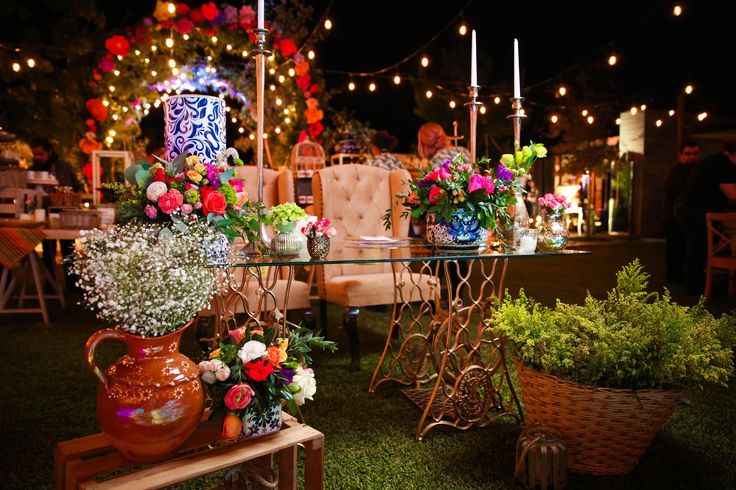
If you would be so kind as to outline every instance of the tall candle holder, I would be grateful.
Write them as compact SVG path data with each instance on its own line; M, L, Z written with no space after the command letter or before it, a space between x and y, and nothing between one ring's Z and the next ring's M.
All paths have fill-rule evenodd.
M522 105L524 98L520 97L512 97L510 100L513 113L506 117L509 119L513 119L514 144L515 150L521 147L521 126L522 120L526 118Z
M464 104L469 108L470 117L469 150L472 163L476 161L477 125L477 118L478 108L484 104L477 100L480 86L471 85L468 87L469 91L469 102Z
M263 208L263 170L264 136L264 110L265 88L265 59L272 54L265 47L267 37L270 31L263 28L256 28L252 31L256 37L256 48L252 52L255 59L256 69L256 99L257 111L256 115L257 119L256 142L256 157L258 180L258 196L257 196L259 208ZM265 225L262 222L260 226L259 238L263 245L270 246L270 237Z

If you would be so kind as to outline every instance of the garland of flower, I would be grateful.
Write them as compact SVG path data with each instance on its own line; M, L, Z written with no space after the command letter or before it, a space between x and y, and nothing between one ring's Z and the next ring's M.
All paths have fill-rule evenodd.
M250 4L237 8L228 4L217 5L212 1L194 9L183 3L176 3L174 14L169 11L169 3L158 1L152 18L146 18L138 25L108 38L105 43L106 52L93 71L89 85L95 95L85 102L90 116L86 122L88 133L79 146L87 152L100 147L103 139L108 147L122 146L125 141L129 145L140 132L138 123L154 107L158 108L171 94L198 92L216 93L227 101L228 122L237 123L239 136L233 145L243 150L252 146L255 138L255 85L253 61L249 53L255 48L253 30L256 23L256 12ZM324 83L321 76L298 49L294 39L285 35L279 26L266 24L270 30L269 43L274 55L267 60L267 80L265 108L266 132L269 138L286 148L306 138L318 142L323 131L321 103L324 95ZM284 5L273 5L273 11L278 12Z

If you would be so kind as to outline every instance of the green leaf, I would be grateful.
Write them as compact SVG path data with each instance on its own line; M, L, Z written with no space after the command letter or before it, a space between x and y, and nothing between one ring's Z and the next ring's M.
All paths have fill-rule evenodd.
M220 173L219 178L220 182L223 184L227 183L233 178L234 172L234 168L230 168L230 169L224 172Z
M137 185L136 175L138 171L143 170L143 166L137 163L126 168L124 172L125 178L128 183L132 185Z
M153 181L153 177L148 170L141 169L135 172L135 180L139 188L144 189Z

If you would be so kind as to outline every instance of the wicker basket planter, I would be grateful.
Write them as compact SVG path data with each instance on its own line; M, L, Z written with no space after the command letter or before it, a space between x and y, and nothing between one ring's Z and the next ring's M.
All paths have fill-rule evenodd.
M542 424L558 430L564 438L568 452L568 466L570 470L597 475L622 475L632 471L655 436L672 413L683 396L683 389L650 389L638 390L599 388L580 384L536 371L516 362L528 424Z

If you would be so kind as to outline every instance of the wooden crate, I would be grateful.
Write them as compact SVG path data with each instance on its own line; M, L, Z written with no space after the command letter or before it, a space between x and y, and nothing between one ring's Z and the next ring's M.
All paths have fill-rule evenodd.
M143 464L130 461L110 445L102 433L59 443L54 452L55 488L59 490L94 489L158 489L252 461L270 461L273 455L278 455L279 477L279 489L296 489L297 455L297 445L303 445L305 453L305 490L323 489L323 456L324 438L323 434L285 414L282 429L277 433L257 439L226 443L213 447L209 447L218 437L221 423L212 421L203 422L183 446L176 457L162 462L132 469ZM125 473L100 481L96 479L103 474L129 470Z

